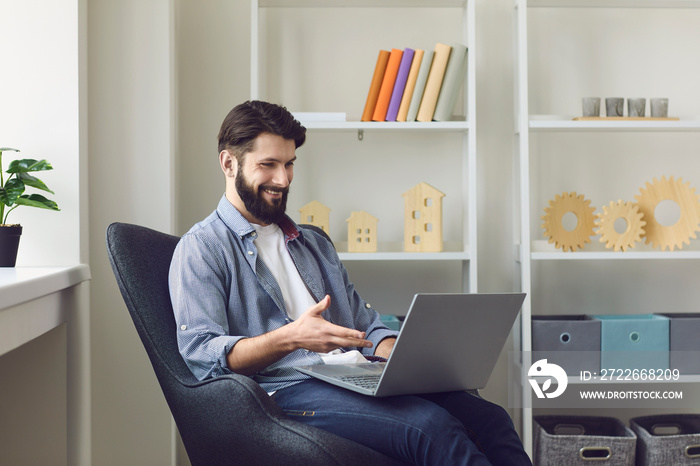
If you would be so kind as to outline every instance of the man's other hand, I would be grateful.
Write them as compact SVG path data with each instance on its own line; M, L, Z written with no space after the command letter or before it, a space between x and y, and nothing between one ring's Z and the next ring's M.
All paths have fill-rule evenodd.
M311 307L296 320L287 326L294 329L293 340L297 347L316 352L326 353L342 347L365 347L369 348L373 346L371 342L365 339L366 333L360 331L336 325L324 319L321 315L330 307L330 296L326 295L320 302Z

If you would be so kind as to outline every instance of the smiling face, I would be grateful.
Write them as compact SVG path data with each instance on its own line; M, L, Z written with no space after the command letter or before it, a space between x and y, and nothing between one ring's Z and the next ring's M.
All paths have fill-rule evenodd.
M293 165L296 158L294 141L268 133L262 133L256 139L252 150L243 156L240 163L227 149L220 153L220 161L222 169L226 176L226 197L249 222L264 225L278 222L285 213L289 187L293 177Z

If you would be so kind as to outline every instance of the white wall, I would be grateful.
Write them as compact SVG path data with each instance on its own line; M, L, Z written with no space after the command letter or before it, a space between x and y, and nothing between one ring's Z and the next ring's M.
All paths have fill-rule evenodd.
M3 152L3 163L5 171L11 160L19 158L47 159L55 170L35 174L57 194L52 194L28 188L26 194L39 193L57 202L62 212L20 206L9 215L8 222L22 224L23 230L17 262L18 266L73 264L87 259L84 248L81 254L81 244L87 244L81 224L81 186L80 172L81 160L79 80L79 21L77 0L28 0L20 2L0 2L0 17L4 18L0 48L3 66L0 90L0 129L0 146L20 149L21 153Z
M21 224L24 228L17 260L18 267L70 265L88 261L86 175L87 152L86 137L85 0L28 0L20 2L0 1L0 15L3 19L0 53L3 67L0 82L0 146L21 149L20 153L7 152L3 153L3 166L6 170L11 160L22 158L47 159L55 170L36 173L56 194L45 193L28 187L27 193L39 193L59 203L60 212L21 207L11 213L7 222ZM89 284L85 283L66 293L62 303L70 313L68 330L63 326L4 356L1 361L0 396L2 400L2 442L3 460L18 463L88 464L90 447L89 417L90 413L88 331L88 304ZM28 450L27 439L45 439L42 449ZM71 424L66 432L66 422Z
M174 133L172 35L172 2L168 0L90 0L88 14L90 149L90 248L92 279L91 321L92 385L92 460L94 465L119 465L132 464L171 465L171 418L153 371L120 295L106 255L104 232L110 223L119 221L139 224L163 231L170 231L172 223L172 161Z
M175 4L175 46L177 57L177 97L178 113L176 193L176 232L182 234L214 209L224 191L224 183L218 163L217 140L218 131L222 121L231 108L249 97L250 6L248 1L211 0L204 2L177 0Z

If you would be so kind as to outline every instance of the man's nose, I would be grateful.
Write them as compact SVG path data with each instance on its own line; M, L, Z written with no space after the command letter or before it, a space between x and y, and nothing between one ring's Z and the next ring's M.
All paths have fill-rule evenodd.
M288 187L291 181L291 176L286 167L280 167L274 172L273 183L277 186L284 187Z

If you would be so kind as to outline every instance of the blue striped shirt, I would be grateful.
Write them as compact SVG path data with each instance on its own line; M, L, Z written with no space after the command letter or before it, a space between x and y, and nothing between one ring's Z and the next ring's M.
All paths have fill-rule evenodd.
M292 322L286 312L281 289L259 256L255 243L255 229L223 195L216 210L182 237L176 248L171 264L169 282L176 323L179 349L190 370L199 380L231 373L226 361L227 354L240 339L264 334ZM331 306L322 316L334 324L366 332L368 340L373 342L375 348L344 348L361 350L364 355L371 355L381 340L397 334L383 325L378 314L356 291L331 242L315 231L298 227L290 218L286 217L279 225L284 234L286 246L305 284L317 303L327 294L331 297ZM301 349L289 354L251 377L270 393L302 381L309 377L294 370L292 366L324 363L317 353Z

